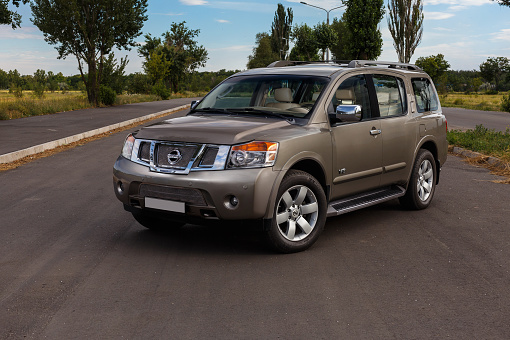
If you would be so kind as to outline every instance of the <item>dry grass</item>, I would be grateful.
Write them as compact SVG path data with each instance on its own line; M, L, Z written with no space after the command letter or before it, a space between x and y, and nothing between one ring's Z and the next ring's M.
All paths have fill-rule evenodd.
M507 93L500 93L495 95L481 94L476 93L472 94L454 93L447 93L449 94L440 95L440 102L443 107L455 107L469 109L488 111L502 111L501 105L503 97Z
M464 157L464 160L469 164L474 166L483 167L490 170L491 174L502 177L506 177L505 179L499 180L494 180L495 183L510 184L510 162L505 161L500 159L501 163L497 165L491 164L488 161L491 156L481 155L482 156L472 158L468 157ZM450 145L448 149L450 153L454 154L453 151L454 146Z

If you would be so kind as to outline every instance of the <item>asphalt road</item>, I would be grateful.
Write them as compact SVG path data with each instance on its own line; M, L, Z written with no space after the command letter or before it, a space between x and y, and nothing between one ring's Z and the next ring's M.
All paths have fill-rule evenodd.
M505 132L510 126L510 113L506 112L472 110L468 110L459 108L441 108L448 121L448 129L459 129L461 130L474 129L477 125L482 124L487 128Z
M111 181L112 166L119 152L126 133L119 133L25 165L19 168L0 173L0 233L0 338L64 339L137 339L141 338L212 339L504 339L510 338L510 228L510 191L508 186L491 182L495 178L485 170L466 165L458 158L450 156L446 164L432 205L426 211L412 212L402 210L396 201L329 219L320 240L309 251L288 255L275 254L266 248L257 230L243 226L204 227L187 225L180 232L155 234L138 225L115 198Z

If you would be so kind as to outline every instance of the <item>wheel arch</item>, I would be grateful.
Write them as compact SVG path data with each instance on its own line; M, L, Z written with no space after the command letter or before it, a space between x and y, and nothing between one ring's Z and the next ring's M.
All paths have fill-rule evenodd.
M417 151L421 149L424 149L429 151L433 155L436 167L436 184L439 184L440 170L441 167L439 159L438 150L436 143L431 140L428 140L421 145Z

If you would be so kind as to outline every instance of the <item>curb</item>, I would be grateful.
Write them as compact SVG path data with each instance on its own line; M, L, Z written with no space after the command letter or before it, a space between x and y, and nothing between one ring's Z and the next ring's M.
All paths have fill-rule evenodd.
M454 154L463 156L467 158L485 158L485 160L489 165L502 169L506 169L507 167L506 163L495 157L483 155L483 154L458 147L453 147L452 153Z
M99 128L67 137L41 144L17 151L11 152L6 154L0 155L0 164L4 164L13 162L23 158L29 156L49 150L78 141L83 139L92 137L98 135L120 128L136 123L142 122L148 120L161 117L171 113L185 109L191 106L189 104L151 114L133 119Z

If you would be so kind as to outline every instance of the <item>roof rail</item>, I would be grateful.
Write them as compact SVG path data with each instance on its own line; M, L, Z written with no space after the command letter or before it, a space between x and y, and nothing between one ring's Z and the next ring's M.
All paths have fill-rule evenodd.
M267 66L268 67L276 67L295 66L299 65L318 64L345 64L345 65L349 64L350 60L339 60L317 61L296 61L284 60L280 60L274 62Z
M404 69L412 71L422 71L422 69L417 66L413 64L404 63L392 62L381 61L361 60L352 60L351 62L350 60L348 67L353 68L372 66L384 65L389 67L390 68L397 68Z

